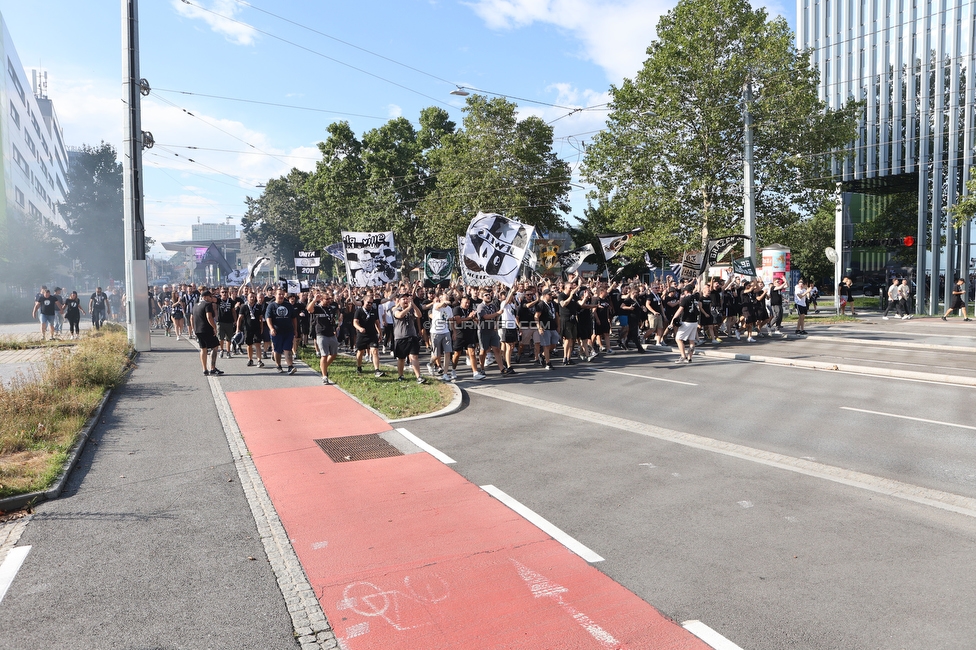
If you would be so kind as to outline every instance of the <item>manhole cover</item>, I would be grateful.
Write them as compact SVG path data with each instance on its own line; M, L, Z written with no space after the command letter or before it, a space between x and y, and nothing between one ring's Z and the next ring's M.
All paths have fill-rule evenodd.
M314 440L326 454L336 463L373 459L401 456L402 452L382 438L378 433L363 435L321 439Z

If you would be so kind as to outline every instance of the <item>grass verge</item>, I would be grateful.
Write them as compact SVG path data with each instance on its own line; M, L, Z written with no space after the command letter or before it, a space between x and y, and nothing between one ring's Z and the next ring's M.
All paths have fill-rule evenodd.
M0 351L11 351L41 348L45 348L68 347L76 345L79 341L73 340L51 340L49 339L41 340L38 333L32 337L26 337L11 335L0 336Z
M62 349L52 350L41 371L35 376L20 376L7 385L0 385L0 498L47 489L57 479L82 428L101 400L106 390L116 387L123 381L129 362L128 354L130 349L125 331L120 327L112 327L86 337L70 350Z
M416 416L437 411L447 406L453 398L453 390L438 379L429 379L425 385L417 384L413 377L412 370L406 369L404 376L409 380L404 382L396 381L397 374L395 366L381 365L381 369L388 374L384 378L374 378L371 363L364 364L364 373L360 376L356 371L356 363L353 357L339 356L329 368L329 378L341 388L390 419L395 419ZM312 348L305 348L299 356L316 371L320 370L319 360Z
M859 318L846 315L828 314L808 314L805 321L806 323L817 324L844 323L852 323L859 322ZM795 322L799 319L796 314L784 316L783 322Z

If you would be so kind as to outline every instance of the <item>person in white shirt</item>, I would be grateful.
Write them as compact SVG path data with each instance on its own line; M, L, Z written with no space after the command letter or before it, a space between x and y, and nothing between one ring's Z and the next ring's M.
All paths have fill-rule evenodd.
M502 374L515 374L511 364L512 353L518 345L519 338L518 305L515 299L516 293L516 288L514 284L508 294L501 304L500 326L501 332L501 349L504 359L504 366L501 370Z
M452 297L442 289L438 289L430 308L431 360L427 367L431 375L439 374L444 381L456 380L456 374L452 368L451 361L453 353L451 324L454 317L454 311L451 305Z
M804 280L800 279L797 284L794 291L794 301L798 315L797 327L795 333L801 335L806 335L807 333L804 328L805 317L808 311L807 301L810 294L810 290L805 284Z
M393 310L396 305L392 290L386 292L384 300L378 306L380 321L382 328L382 353L392 352L393 348L394 330L393 332L394 325Z

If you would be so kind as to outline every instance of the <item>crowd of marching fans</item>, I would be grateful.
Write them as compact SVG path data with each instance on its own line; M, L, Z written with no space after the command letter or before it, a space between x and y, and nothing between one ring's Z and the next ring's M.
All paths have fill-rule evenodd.
M422 282L399 282L369 288L329 283L291 294L283 284L207 287L190 283L163 287L149 295L153 326L168 335L197 341L204 375L222 375L216 360L247 357L247 367L272 367L280 373L297 373L294 361L300 346L313 346L319 357L323 383L330 384L329 367L341 351L355 355L357 371L381 377L380 356L392 354L397 362L397 380L403 380L408 366L417 382L426 382L421 366L420 353L430 354L425 374L446 381L457 380L459 364L470 371L472 379L483 380L492 365L503 375L516 374L516 365L528 363L550 370L554 364L592 363L598 355L630 350L643 353L646 346L663 346L672 338L680 354L675 363L691 363L696 345L718 343L726 336L753 342L759 337L786 336L782 319L788 310L798 314L794 335L805 335L804 316L816 300L816 289L801 281L790 291L782 278L767 284L763 280L738 277L681 282L669 277L650 282L610 282L571 275L565 280L520 281L512 285L473 287L457 282L438 287L425 287Z

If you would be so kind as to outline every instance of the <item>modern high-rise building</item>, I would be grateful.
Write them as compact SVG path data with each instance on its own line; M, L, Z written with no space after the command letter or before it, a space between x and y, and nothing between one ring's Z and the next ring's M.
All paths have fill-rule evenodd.
M200 223L191 225L192 237L193 240L228 240L238 238L237 226L233 224L203 223Z
M3 182L0 186L0 204L3 208L0 228L6 229L7 220L29 215L61 227L65 225L58 213L57 204L66 200L68 159L61 128L52 101L47 97L46 75L35 70L30 81L21 63L6 25L1 14L2 38L0 45L0 63L4 68L3 81L0 85L0 163L3 173Z
M954 228L949 212L965 191L973 160L976 17L976 1L964 0L797 0L797 46L811 51L811 58L820 71L820 97L833 109L853 100L864 104L856 140L834 162L834 176L842 185L845 214L845 238L844 267L854 275L914 271L918 283L916 310L934 313L941 296L948 297L955 277L970 278L970 222ZM914 248L877 244L880 235L899 242L906 236L914 238ZM940 276L947 278L940 292Z

